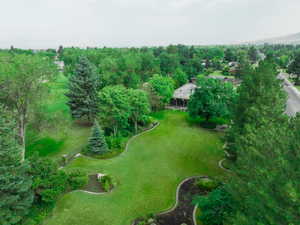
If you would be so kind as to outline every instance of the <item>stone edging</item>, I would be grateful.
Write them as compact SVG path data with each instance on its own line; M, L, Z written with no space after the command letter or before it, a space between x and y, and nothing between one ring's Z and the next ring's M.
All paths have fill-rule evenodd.
M198 208L198 206L197 204L194 208L193 213L193 221L194 225L197 225L196 213Z
M121 156L128 151L128 147L130 142L134 139L151 131L160 125L160 124L158 121L153 127L142 132L133 136L127 141L124 151L123 151L119 154L114 157L107 159L99 159L89 156L85 155L81 155L81 157L88 158L88 159L103 160L107 160L116 158Z
M122 153L117 156L117 157L122 155L123 154L128 151L128 147L131 142L136 138L145 134L153 130L159 126L160 124L158 121L153 127L142 132L138 134L137 134L129 139L126 144L125 149Z
M227 159L225 158L221 160L220 160L218 164L220 168L228 172L232 173L232 171L231 170L224 167L223 164L223 162Z
M179 192L182 185L186 182L192 179L199 178L209 178L208 176L204 176L198 175L200 176L193 176L185 179L177 186L176 195L176 202L174 206L167 210L157 214L158 215L163 215L168 213L176 209L179 203Z
M153 127L140 133L136 135L135 135L128 140L126 144L125 149L123 152L116 156L117 157L119 157L128 151L128 147L131 142L136 138L149 132L158 127L160 124L158 121ZM71 192L80 192L96 195L100 195L107 194L111 193L114 189L114 188L108 192L100 192L102 193L93 192L82 190L75 190ZM83 156L83 157L95 159L95 158L90 157L86 156Z
M112 192L112 190L109 192L102 192L96 193L98 192L93 192L82 190L75 190L71 192L81 192L94 195L102 195L107 194Z
M167 210L157 214L155 215L163 215L168 213L176 209L179 203L179 192L182 185L187 181L191 179L198 178L209 178L208 176L198 175L200 176L195 176L189 177L185 179L177 186L176 195L176 201L174 206ZM198 206L197 204L194 208L193 213L193 219L194 225L197 225L196 215L196 211L197 211ZM225 158L221 160L220 160L218 164L219 167L224 170L228 172L232 172L231 171L223 167L222 163L227 159ZM135 221L133 221L131 225L135 225ZM226 153L228 153L227 151Z
M176 201L174 206L169 209L166 210L162 212L155 214L158 215L163 215L168 213L176 209L179 203L179 192L182 185L186 182L191 179L200 178L209 178L208 176L204 176L198 175L200 176L195 176L189 177L185 179L181 182L180 183L177 187L176 192ZM133 221L131 225L135 225L135 221Z
M179 203L179 192L182 185L187 181L191 179L198 178L209 178L208 176L198 175L200 176L195 176L189 177L185 179L177 186L176 195L176 201L174 206L167 210L157 214L158 215L163 215L168 213L176 209ZM128 151L128 147L131 142L136 138L149 132L153 130L159 126L160 124L158 121L157 124L148 130L147 130L136 135L130 138L126 144L125 149L122 153L117 156L118 157L122 155L126 152ZM113 189L109 192L105 192L101 193L91 192L83 190L76 190L71 192L81 192L90 194L95 195L102 195L110 193L114 190ZM197 225L196 214L196 212L198 207L197 204L194 208L193 213L193 219L194 225ZM225 168L224 168L222 164L225 159L222 159L218 164L220 168L226 171L231 172L231 171ZM134 225L135 224L135 220L134 222L130 225ZM85 156L84 157L90 158L92 157Z

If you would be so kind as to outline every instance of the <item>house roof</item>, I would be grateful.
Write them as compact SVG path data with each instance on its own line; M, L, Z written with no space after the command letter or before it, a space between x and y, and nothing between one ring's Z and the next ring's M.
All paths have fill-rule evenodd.
M188 83L179 88L175 90L174 95L173 93L173 98L176 99L183 99L187 100L191 98L189 97L194 93L194 89L195 90L197 86L195 84L191 83Z

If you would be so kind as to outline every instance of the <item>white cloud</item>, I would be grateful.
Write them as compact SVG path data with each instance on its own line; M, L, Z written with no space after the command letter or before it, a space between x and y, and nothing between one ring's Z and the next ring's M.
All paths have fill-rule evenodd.
M97 45L101 46L156 45L175 43L196 44L220 43L254 39L291 33L299 32L300 0L206 0L8 0L10 1L0 0L0 32L0 47L8 47L12 44L17 47L34 48L56 47L60 44L67 45Z

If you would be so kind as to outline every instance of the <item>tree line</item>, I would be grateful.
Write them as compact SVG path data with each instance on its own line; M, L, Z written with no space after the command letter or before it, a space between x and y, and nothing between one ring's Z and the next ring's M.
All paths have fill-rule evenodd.
M300 141L299 137L300 129L300 115L290 118L285 113L287 96L283 89L282 81L277 78L278 72L273 58L269 57L261 62L257 68L248 68L242 84L238 89L238 95L237 100L232 109L232 124L225 137L226 150L229 154L230 166L232 173L228 181L206 197L199 197L194 200L201 208L202 214L201 218L204 224L232 224L236 225L265 224L271 225L292 224L298 224L300 220L299 208L300 204L299 198L300 176L298 163L300 159Z

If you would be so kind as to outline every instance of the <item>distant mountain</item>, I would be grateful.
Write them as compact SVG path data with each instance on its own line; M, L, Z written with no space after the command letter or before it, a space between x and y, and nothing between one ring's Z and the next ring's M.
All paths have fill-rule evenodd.
M250 42L247 44L254 44L259 45L267 43L270 44L292 44L297 45L295 44L300 44L300 33L295 33L297 34L293 34L285 36L278 37L272 38Z

